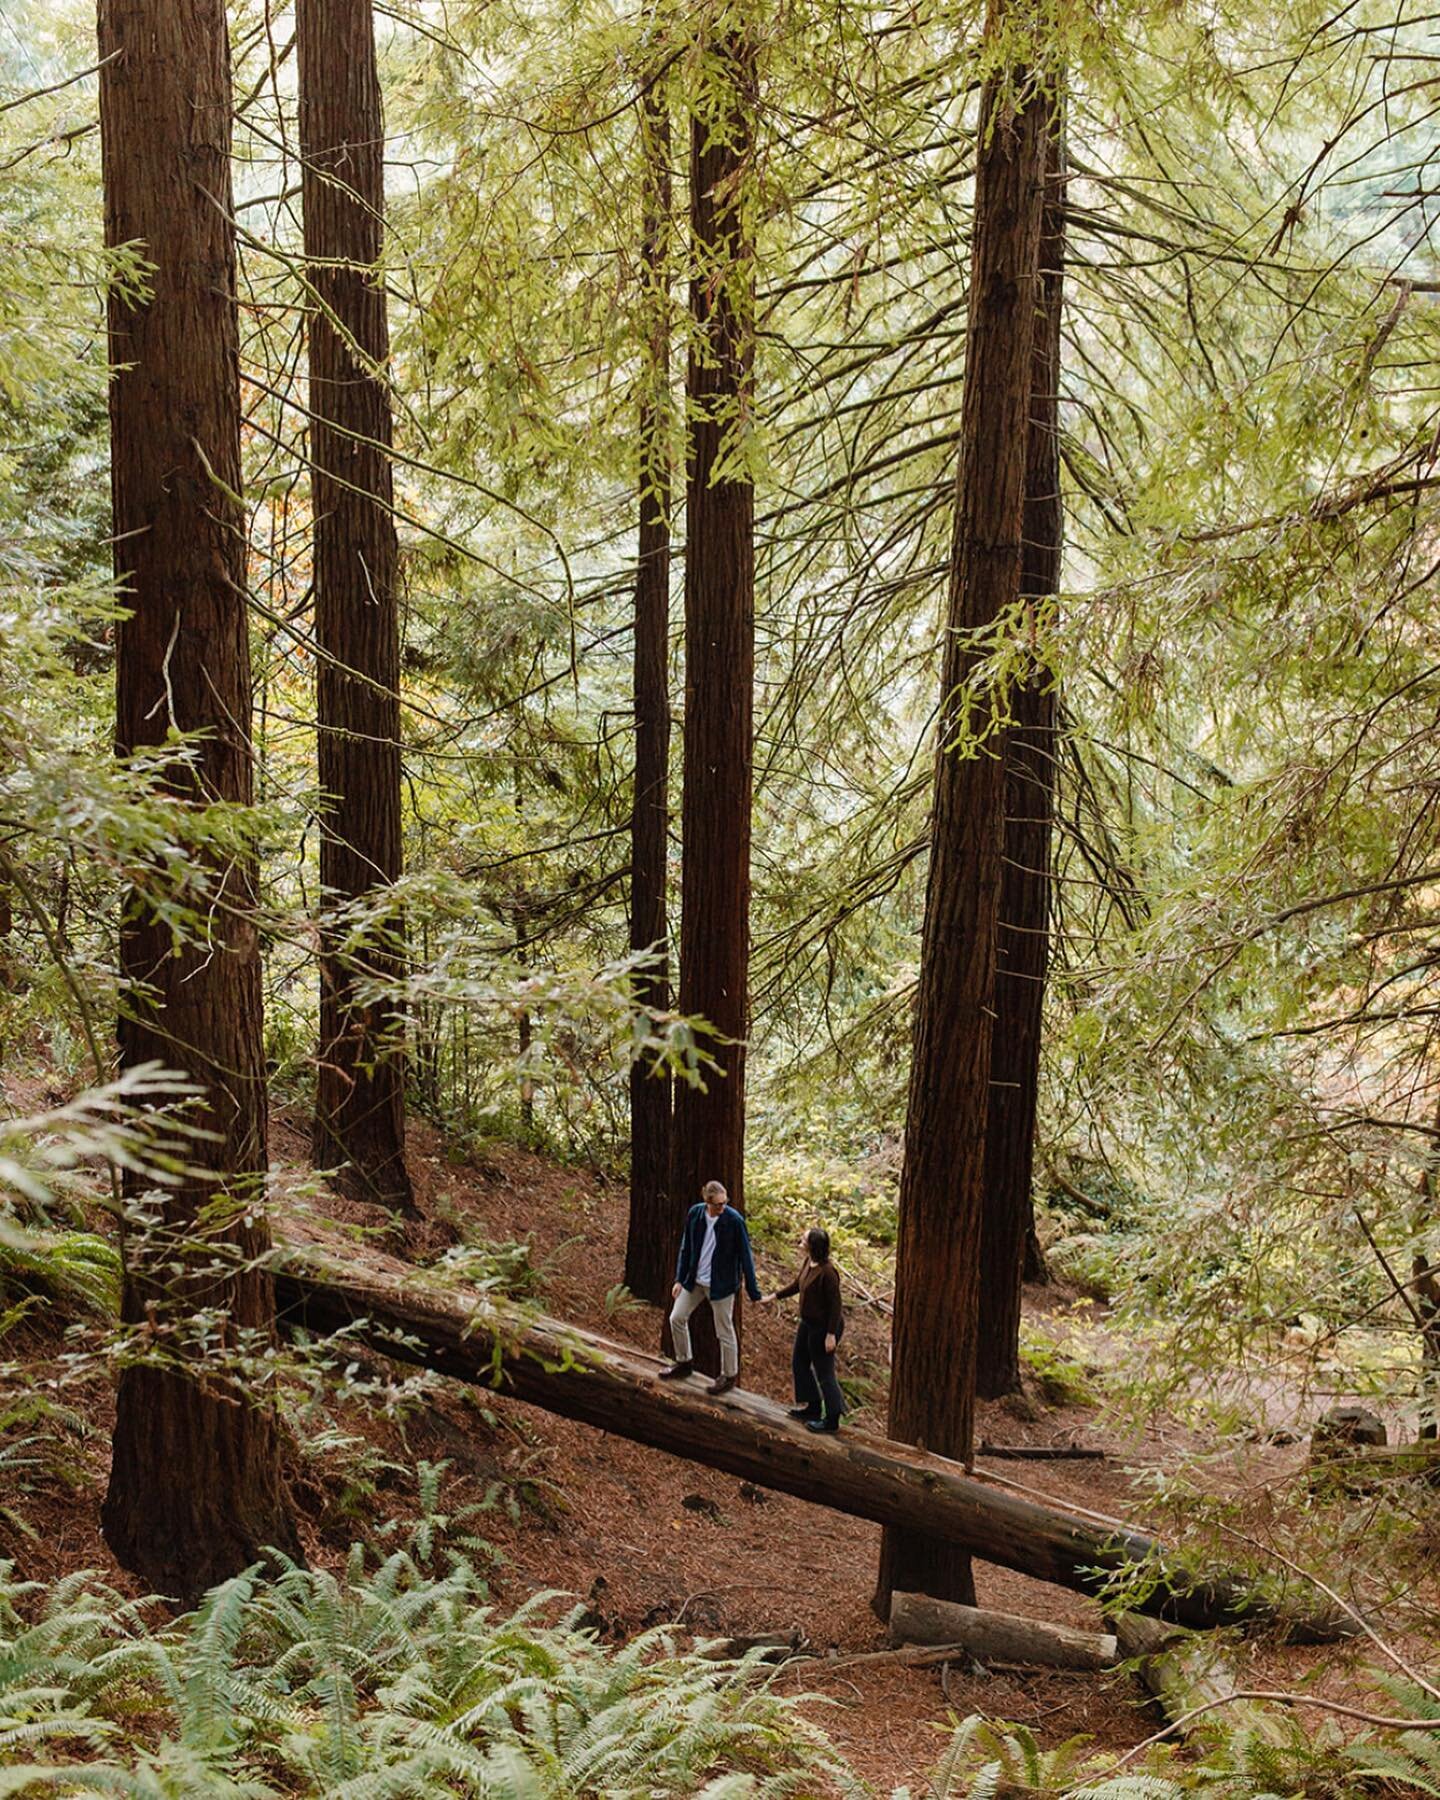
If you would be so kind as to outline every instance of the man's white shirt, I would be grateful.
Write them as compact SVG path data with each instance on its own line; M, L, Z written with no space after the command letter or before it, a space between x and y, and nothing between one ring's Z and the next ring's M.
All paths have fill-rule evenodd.
M705 1234L699 1256L696 1277L697 1283L708 1288L710 1284L716 1237L716 1218L709 1216L707 1211Z

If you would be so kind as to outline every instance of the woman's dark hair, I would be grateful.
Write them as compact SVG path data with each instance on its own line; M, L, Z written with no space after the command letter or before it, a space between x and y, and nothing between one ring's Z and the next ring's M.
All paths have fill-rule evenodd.
M830 1256L830 1240L828 1232L821 1228L811 1228L807 1233L807 1247L810 1258L815 1264L822 1264L828 1261Z

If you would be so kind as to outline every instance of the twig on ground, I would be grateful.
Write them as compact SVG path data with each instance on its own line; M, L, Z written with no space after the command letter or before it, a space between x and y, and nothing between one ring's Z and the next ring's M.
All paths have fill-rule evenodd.
M879 1651L858 1653L836 1658L812 1655L792 1658L782 1665L782 1672L793 1672L803 1668L830 1672L863 1665L889 1664L893 1666L920 1666L953 1661L970 1661L970 1653L964 1645L956 1643L947 1645L918 1647L909 1646Z
M1004 1459L1027 1460L1104 1460L1108 1453L1102 1449L1074 1444L1054 1445L997 1444L982 1438L976 1454Z

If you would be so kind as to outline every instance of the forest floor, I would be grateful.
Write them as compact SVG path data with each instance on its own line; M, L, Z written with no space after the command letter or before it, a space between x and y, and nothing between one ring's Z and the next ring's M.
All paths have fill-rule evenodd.
M292 1477L308 1557L337 1565L354 1539L395 1535L416 1515L418 1463L447 1461L439 1505L456 1540L470 1533L494 1546L493 1593L507 1609L549 1589L587 1602L592 1622L615 1640L655 1624L706 1637L793 1633L812 1651L844 1657L886 1648L886 1632L869 1607L880 1529L488 1393L442 1381L398 1418L354 1400L326 1404L298 1435ZM425 1263L457 1238L527 1243L545 1311L654 1351L660 1316L650 1308L606 1306L623 1270L626 1194L620 1185L517 1148L494 1145L468 1162L449 1157L438 1131L419 1123L411 1127L411 1165L425 1222L411 1229L402 1253ZM950 1721L975 1711L1029 1726L1046 1745L1087 1732L1099 1748L1126 1749L1153 1733L1159 1720L1131 1677L1054 1672L990 1673L869 1663L831 1670L812 1662L781 1679L818 1696L813 1715L858 1771L882 1789L907 1780L922 1794ZM62 1342L52 1322L24 1323L6 1344L42 1391L48 1378L74 1416L64 1478L13 1512L0 1505L0 1553L40 1580L91 1568L128 1594L140 1590L114 1563L98 1531L98 1508L107 1472L111 1386L103 1371L74 1375L75 1332ZM1095 1405L1051 1404L1029 1386L1025 1395L980 1407L977 1437L1005 1445L1081 1442L1107 1451L1104 1461L1020 1462L979 1457L978 1467L1035 1494L1111 1516L1161 1524L1149 1499L1154 1472L1172 1466L1189 1445L1173 1424L1121 1440ZM1254 1684L1355 1699L1374 1692L1362 1669L1378 1660L1372 1647L1285 1648L1261 1642L1236 1646ZM1305 1447L1280 1444L1210 1466L1214 1493L1246 1492L1245 1529L1264 1539L1267 1521L1292 1502ZM379 1210L315 1191L306 1180L307 1132L283 1114L273 1123L272 1156L281 1174L279 1207L317 1211L341 1229L387 1230ZM880 1310L851 1298L842 1371L865 1398L854 1422L883 1432L889 1321ZM1100 1609L1085 1597L982 1563L975 1571L981 1605L1099 1630ZM788 1399L792 1308L745 1308L743 1386ZM1052 1287L1027 1292L1027 1315L1066 1317L1071 1295ZM759 1249L762 1285L782 1286L793 1265Z

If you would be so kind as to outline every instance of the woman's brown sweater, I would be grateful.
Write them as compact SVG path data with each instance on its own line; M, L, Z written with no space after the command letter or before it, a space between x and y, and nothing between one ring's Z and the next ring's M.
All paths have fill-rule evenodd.
M843 1325L843 1314L838 1273L832 1261L817 1264L807 1260L792 1283L777 1292L776 1299L783 1299L800 1294L800 1318L810 1324L819 1326L838 1338Z

